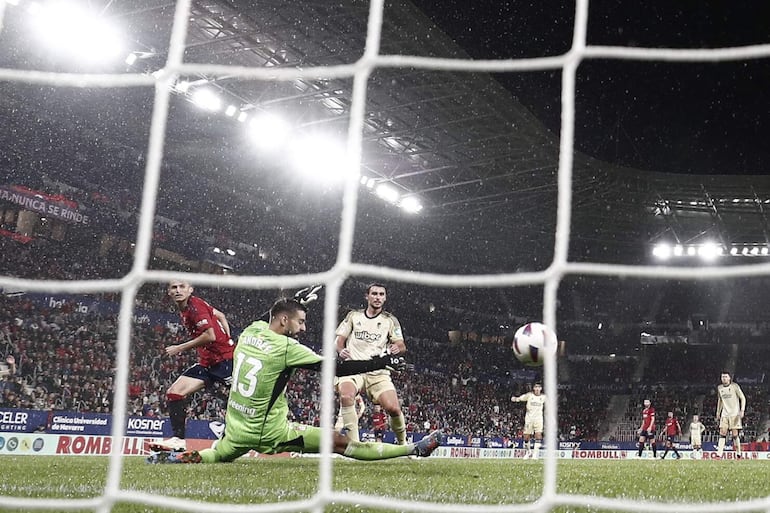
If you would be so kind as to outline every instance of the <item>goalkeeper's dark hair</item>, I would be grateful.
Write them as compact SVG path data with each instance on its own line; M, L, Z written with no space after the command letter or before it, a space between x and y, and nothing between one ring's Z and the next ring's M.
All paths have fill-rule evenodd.
M366 290L367 295L373 287L378 287L383 288L387 293L387 286L379 282L372 282L367 285Z
M269 313L271 319L283 313L294 314L299 311L307 312L307 308L295 299L291 298L280 298L272 306Z

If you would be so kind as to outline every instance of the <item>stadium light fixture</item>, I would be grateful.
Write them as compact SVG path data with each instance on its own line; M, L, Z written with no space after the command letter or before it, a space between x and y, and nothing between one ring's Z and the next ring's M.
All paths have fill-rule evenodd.
M123 44L119 32L102 17L71 2L58 1L42 5L35 2L29 5L28 11L31 15L30 22L37 37L56 52L68 54L78 57L78 62L94 63L108 61L116 58L123 52Z
M201 88L193 91L191 98L192 102L202 109L213 112L219 111L222 107L222 100L214 91L208 88Z
M660 243L655 245L652 252L653 256L661 260L668 260L672 255L672 249L670 245L664 243Z
M400 196L399 192L391 185L384 183L377 186L375 190L375 194L379 197L388 202L394 204L398 203Z
M237 120L242 123L246 121L248 117L248 115L244 112L240 112L238 115Z
M327 137L315 135L299 138L291 153L293 157L293 165L298 172L315 177L326 182L332 181L334 182L353 177L357 180L358 176L349 164L344 147L337 142Z
M718 257L722 255L722 248L718 246L712 242L706 242L700 246L697 250L698 254L703 260L708 261L712 261Z
M418 198L414 196L409 196L402 199L400 203L400 207L405 211L412 214L416 214L420 212L423 208L422 204Z
M226 109L225 111L225 115L229 117L233 117L236 113L238 109L237 108L237 107L233 105L229 105Z
M249 125L249 134L255 145L260 151L281 150L291 131L291 127L287 121L280 117L272 113L263 112L253 118Z
M657 260L667 260L671 258L686 258L699 257L705 261L710 262L722 257L729 256L737 257L740 256L758 256L763 253L761 249L763 246L759 244L749 244L747 248L740 245L734 245L727 249L721 245L710 241L694 244L677 244L672 246L667 243L660 243L653 245L652 254ZM757 249L752 254L752 248Z
M185 80L177 82L174 86L174 89L178 92L182 94L184 94L188 92L191 85L189 81L183 81Z
M235 256L236 254L237 253L233 250L229 248L227 250L226 248L226 253L230 256Z

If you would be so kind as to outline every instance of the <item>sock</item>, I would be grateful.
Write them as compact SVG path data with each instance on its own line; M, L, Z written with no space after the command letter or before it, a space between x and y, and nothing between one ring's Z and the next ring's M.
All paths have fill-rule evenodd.
M181 439L185 439L186 429L186 401L184 396L177 394L167 394L169 413L173 436L177 437Z
M534 443L533 450L533 455L536 457L538 457L541 446L542 445L540 441L536 440Z
M390 426L396 435L397 443L402 445L406 443L406 432L405 419L403 413L398 414L400 415L390 417Z
M344 452L345 456L355 459L368 461L386 459L410 455L414 450L414 444L404 445L400 445L372 442L366 442L350 441L347 446Z
M734 451L737 455L741 455L742 453L741 443L740 436L733 437Z
M678 451L675 447L672 447L672 449L677 458L680 458L681 457Z
M656 444L654 440L650 442L650 443L653 453L653 457L657 457L657 453Z
M358 417L354 406L341 406L340 411L344 427L348 429L347 435L352 440L358 442L359 440L359 434Z
M642 442L638 442L638 457L641 457L644 449L644 443Z
M336 419L334 426L334 430L339 433L344 427L344 421L342 415L342 406L340 406Z
M666 459L664 458L666 457L668 452L668 448L666 448L663 454L662 459Z
M717 455L721 457L723 454L724 449L726 442L726 437L722 436L720 436L718 442L717 451Z

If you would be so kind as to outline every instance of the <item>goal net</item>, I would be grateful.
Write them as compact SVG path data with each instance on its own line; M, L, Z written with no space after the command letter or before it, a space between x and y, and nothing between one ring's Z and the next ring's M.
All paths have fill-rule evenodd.
M124 88L153 87L154 95L133 265L124 277L100 280L37 280L0 276L0 286L8 290L54 293L108 293L121 291L116 359L115 390L128 390L131 370L125 363L130 361L131 336L137 295L143 285L182 279L204 286L246 290L302 288L312 283L323 283L325 293L323 333L323 354L334 354L334 329L337 324L341 292L346 279L372 277L385 281L439 288L488 288L542 286L543 296L542 322L553 327L557 324L557 290L567 276L600 276L661 279L702 280L770 274L770 264L716 268L652 267L570 262L568 256L572 211L576 76L579 65L589 59L684 62L737 61L769 57L770 45L714 49L679 49L612 47L586 44L589 0L577 0L571 48L561 56L497 60L454 59L383 53L382 32L385 1L370 0L364 54L354 62L318 67L295 68L242 66L235 62L224 64L196 64L185 62L188 24L191 14L191 0L176 1L167 58L162 68L152 73L100 74L56 72L2 68L0 78L4 82L63 88ZM350 167L357 169L362 159L367 111L367 85L375 72L388 68L487 73L559 70L561 74L561 120L553 259L544 270L530 272L447 274L419 272L358 262L353 258L356 227L360 214L361 183L352 179L345 182L339 222L339 241L333 266L326 271L302 275L234 276L152 270L150 264L170 104L180 76L204 75L213 81L224 77L267 82L289 82L300 79L346 79L352 81L347 138L347 156ZM536 503L493 506L400 501L376 496L347 495L334 489L330 431L323 442L318 493L308 502L260 505L241 509L252 511L322 510L330 504L355 504L365 507L419 511L547 511L560 506L594 508L621 511L669 511L672 504L565 494L557 491L557 445L546 444L542 496ZM3 498L4 507L26 509L95 509L108 512L117 501L196 511L219 511L224 505L209 503L182 504L171 498L129 492L120 484L124 461L115 442L103 497L91 500ZM544 388L548 393L544 439L558 440L558 387L556 355L547 355L544 368ZM327 357L323 367L321 407L324 426L331 426L334 407L333 360ZM710 504L676 504L678 511L745 511L751 509L770 509L770 498L763 501ZM128 413L125 394L116 393L113 408L113 436L122 441ZM0 2L0 29L13 6L19 2Z

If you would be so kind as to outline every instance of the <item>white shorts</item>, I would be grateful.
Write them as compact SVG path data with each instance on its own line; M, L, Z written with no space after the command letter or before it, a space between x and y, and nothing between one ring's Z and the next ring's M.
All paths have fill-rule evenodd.
M543 432L543 420L542 416L537 417L533 416L525 415L525 419L524 423L523 434L530 435Z

